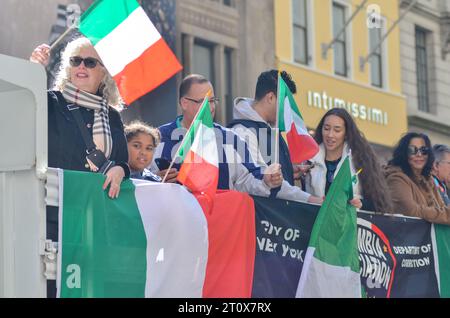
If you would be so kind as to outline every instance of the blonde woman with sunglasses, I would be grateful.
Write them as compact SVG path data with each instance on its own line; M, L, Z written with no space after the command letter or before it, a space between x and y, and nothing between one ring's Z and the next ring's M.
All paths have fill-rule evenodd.
M121 100L116 84L104 66L99 56L87 38L81 37L68 43L64 50L53 90L48 91L48 166L50 167L89 172L102 172L106 177L102 188L107 191L108 196L113 199L118 197L122 180L130 175L130 170L128 164L127 142L125 138L123 124L118 110ZM58 241L58 212L56 208L47 207L47 238ZM50 46L43 44L35 48L29 60L47 66L50 58ZM54 296L55 287L49 287L48 292L50 297Z
M429 137L426 134L410 132L401 138L393 153L393 156L385 170L385 174L392 198L394 206L394 212L406 215L422 218L433 223L450 224L450 207L446 207L433 182L432 173L434 158Z

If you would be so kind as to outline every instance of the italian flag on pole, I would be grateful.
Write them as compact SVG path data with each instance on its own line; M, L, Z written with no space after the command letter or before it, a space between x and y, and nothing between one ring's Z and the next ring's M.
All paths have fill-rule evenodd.
M282 77L279 74L278 79L278 112L277 116L278 120L278 127L281 132L285 132L292 163L300 163L313 157L318 153L319 147L313 138L309 135L302 116L292 94Z
M357 237L357 220L356 209L347 202L353 198L353 175L351 167L351 156L347 156L332 184L315 222L306 254L296 296L307 298L360 298L362 294L360 279L360 265L358 256Z
M183 161L177 180L191 190L195 194L205 195L209 203L212 203L217 189L219 172L218 167L218 152L216 139L210 110L209 97L209 93L205 98L199 111L190 128L186 134L180 147L177 154Z
M80 32L89 39L98 53L107 69L117 84L121 95L127 105L157 87L178 72L182 67L175 56L141 7L136 0L98 0L81 16L79 28Z

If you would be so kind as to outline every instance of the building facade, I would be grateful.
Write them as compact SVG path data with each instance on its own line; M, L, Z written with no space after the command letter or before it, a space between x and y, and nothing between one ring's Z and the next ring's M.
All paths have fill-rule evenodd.
M257 77L261 71L273 68L284 69L292 74L299 89L296 98L308 127L313 129L326 111L334 107L344 107L352 114L362 132L384 158L388 158L390 150L403 133L408 130L420 130L429 133L434 142L444 142L448 139L450 108L446 100L450 87L448 50L449 18L448 0L421 0L392 31L377 49L377 45L410 1L373 0L199 0L138 0L172 47L184 67L183 71L161 87L140 99L123 113L124 120L141 119L158 126L179 114L177 88L183 76L190 73L199 73L208 77L214 84L216 96L221 100L215 119L224 125L232 119L233 99L238 96L253 96ZM78 4L83 12L93 1L89 0L68 1L62 0L24 1L21 8L12 0L1 0L5 10L1 10L0 53L27 58L34 47L40 43L52 41L63 32L68 15L68 6ZM425 34L427 70L425 80L423 74L417 75L418 64L415 54L424 54L416 35ZM11 19L14 14L7 13L21 11L20 18ZM371 21L374 12L379 17ZM38 16L35 21L29 17ZM424 85L427 89L424 98Z
M221 100L217 111L216 120L224 125L232 119L233 98L237 96L253 96L257 77L261 71L275 67L274 0L138 0L176 54L184 68L182 72L154 91L141 98L121 114L126 122L135 119L140 119L156 126L173 119L180 111L178 107L177 88L183 76L190 73L199 73L208 77L214 85L216 94ZM40 1L24 0L19 3L15 0L0 0L2 7L0 14L0 53L17 57L27 59L35 47L42 43L52 43L66 28L76 6L82 14L94 0L44 0Z
M275 2L276 57L278 68L286 70L292 74L297 83L298 91L296 98L309 128L315 128L323 114L328 110L335 107L345 107L354 118L358 126L380 155L386 159L390 156L390 150L407 129L406 100L402 94L400 58L400 41L399 28L394 28L378 49L377 45L399 16L399 9L396 1L386 0L371 1L323 0L280 0ZM376 14L376 19L372 19L372 14Z
M401 56L402 64L402 89L407 98L408 110L408 131L424 132L429 135L433 143L439 143L450 144L450 0L419 0L405 16L400 25ZM403 0L399 2L401 12L409 5L410 1Z

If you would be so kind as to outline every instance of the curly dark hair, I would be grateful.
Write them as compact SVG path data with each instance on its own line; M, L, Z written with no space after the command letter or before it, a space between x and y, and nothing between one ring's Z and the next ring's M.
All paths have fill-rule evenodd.
M425 142L426 146L429 150L427 161L422 171L422 175L428 178L430 177L434 160L434 156L432 151L431 142L429 138L426 134L413 132L409 132L402 137L394 150L392 159L389 161L389 165L397 166L401 168L403 172L411 178L413 177L413 172L408 161L408 148L410 141L414 138L422 138Z
M259 101L266 95L271 92L277 95L278 85L278 70L273 69L268 71L263 72L258 76L255 92L255 100ZM291 75L285 71L281 71L281 76L290 90L292 94L296 94L297 90L296 84L293 80Z
M381 165L373 149L368 142L361 131L357 128L356 124L348 112L342 108L333 108L324 115L316 128L315 139L318 144L323 142L322 128L327 117L333 115L342 119L345 124L345 139L352 152L353 163L356 169L364 168L359 177L364 197L372 202L376 212L389 212L393 211L393 207L390 194L389 193L387 183L382 172Z

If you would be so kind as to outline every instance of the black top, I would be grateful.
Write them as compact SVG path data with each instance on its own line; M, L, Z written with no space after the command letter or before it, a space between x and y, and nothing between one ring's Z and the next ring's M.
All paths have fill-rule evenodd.
M84 171L89 172L90 170L86 160L86 145L83 139L79 128L73 116L67 108L67 103L60 92L50 91L48 93L48 166L51 167L79 171ZM113 108L109 109L109 122L111 131L113 146L110 158L109 159L115 162L115 165L121 166L125 172L125 177L129 177L130 172L128 164L128 157L127 142L125 137L123 124L119 112ZM94 119L94 111L80 106L80 112L84 122L91 136Z
M333 161L331 161L325 160L325 164L327 168L325 193L326 195L334 179L334 175L341 158L338 159ZM362 199L361 201L362 205L362 209L368 211L375 211L375 209L372 201L368 199Z
M326 182L325 193L326 195L334 179L334 175L341 158L338 159L333 161L325 160L325 164L327 168L326 178Z

